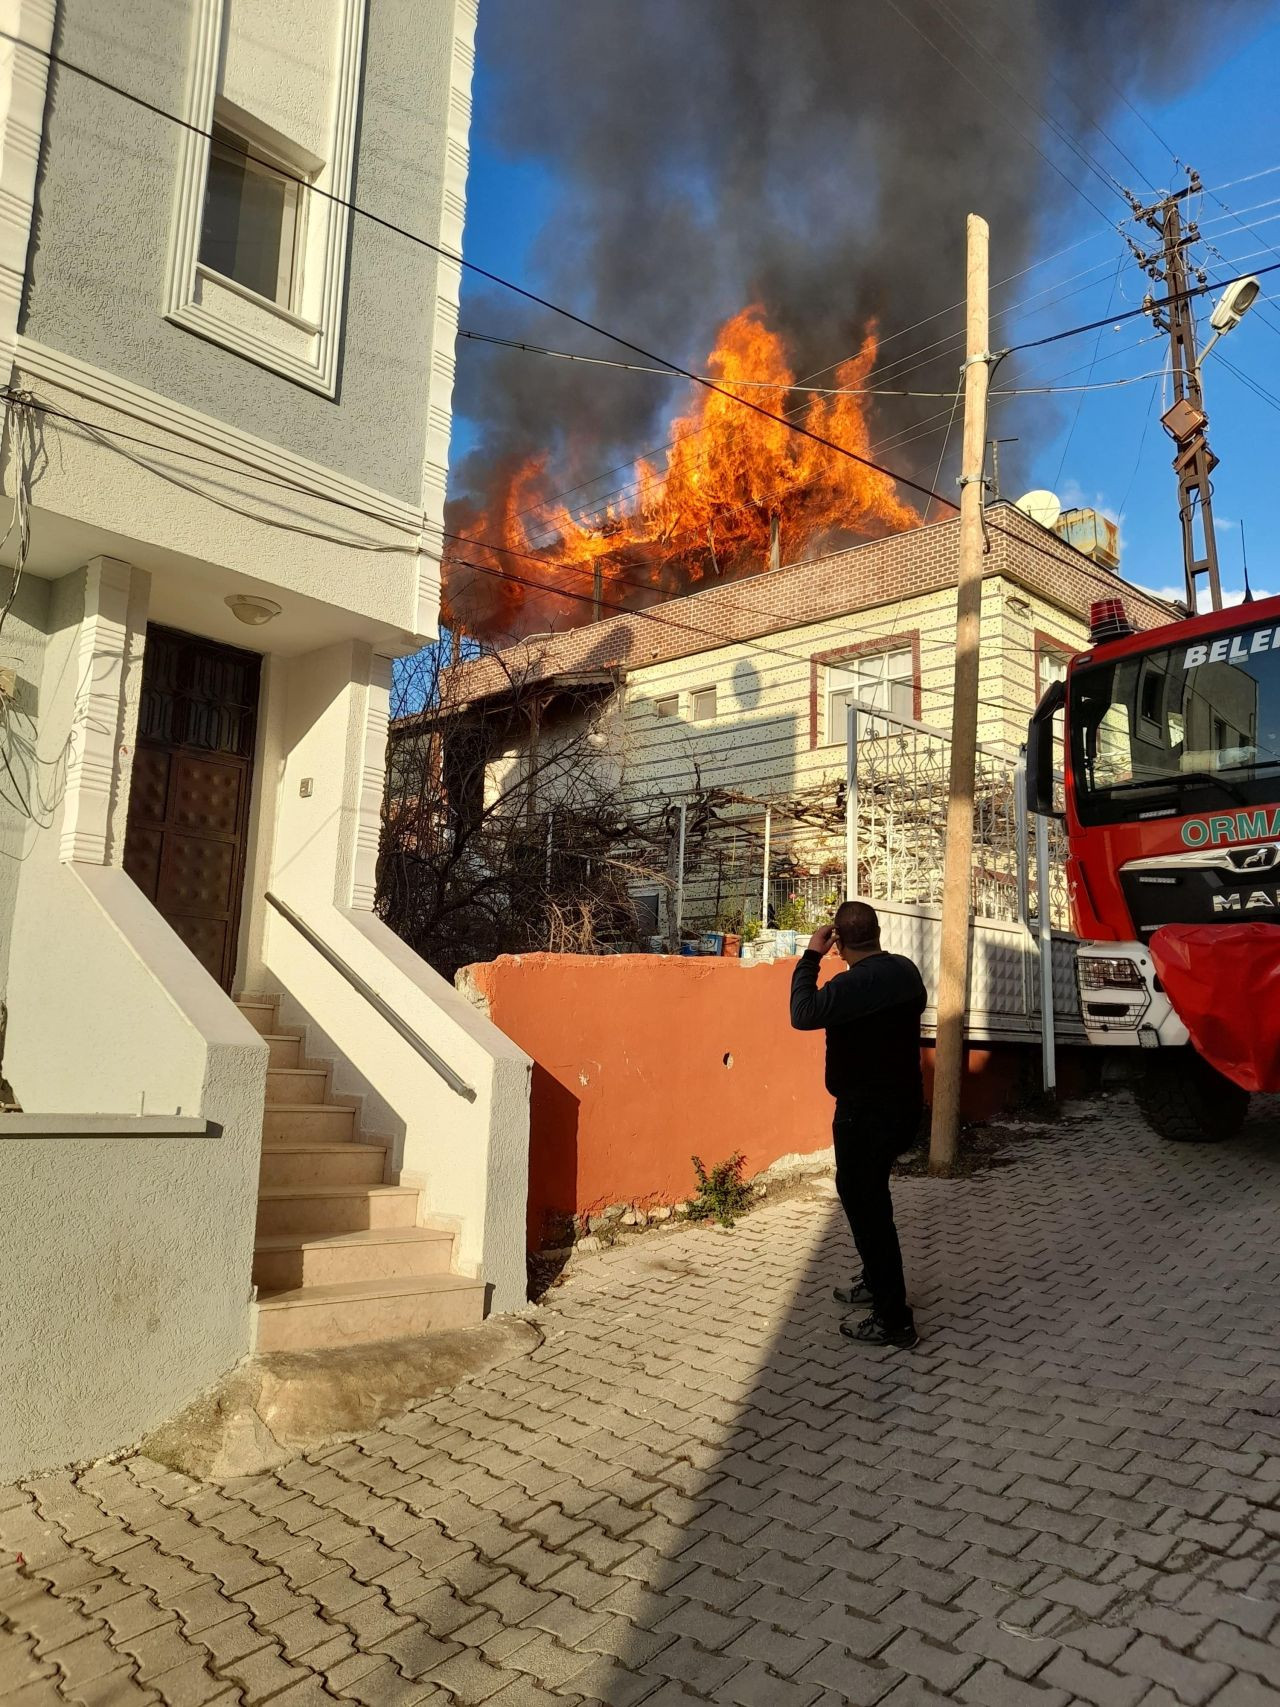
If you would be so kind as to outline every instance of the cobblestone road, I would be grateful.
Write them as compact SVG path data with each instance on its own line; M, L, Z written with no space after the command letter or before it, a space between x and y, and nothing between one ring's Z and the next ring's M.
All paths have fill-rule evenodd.
M757 1212L730 1233L687 1229L647 1235L586 1260L540 1313L544 1347L359 1440L217 1491L138 1458L0 1491L0 1696L7 1705L258 1702L320 1707L335 1698L386 1707L433 1701L515 1707L579 1701L670 1707L690 1699L760 1707L959 1701L998 1707L1280 1705L1280 1120L1269 1110L1240 1141L1215 1151L1162 1146L1123 1104L1018 1148L1014 1164L966 1182L905 1181L897 1190L922 1347L890 1355L842 1342L829 1289L851 1266L829 1186Z

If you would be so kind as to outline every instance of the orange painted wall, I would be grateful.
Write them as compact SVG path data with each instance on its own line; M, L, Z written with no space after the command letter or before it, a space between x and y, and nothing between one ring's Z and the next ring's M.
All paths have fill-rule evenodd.
M598 957L542 954L504 957L466 970L495 1023L534 1058L530 1141L529 1234L532 1248L546 1242L558 1220L618 1203L680 1202L694 1192L693 1153L710 1165L741 1149L749 1177L786 1154L815 1152L829 1144L832 1105L822 1083L823 1036L790 1029L787 1000L794 960L752 965L726 959L641 956ZM970 1118L985 1118L1007 1103L1027 1048L969 1050L964 1104ZM932 1048L924 1050L926 1097L932 1077ZM824 981L841 967L831 958L823 968Z

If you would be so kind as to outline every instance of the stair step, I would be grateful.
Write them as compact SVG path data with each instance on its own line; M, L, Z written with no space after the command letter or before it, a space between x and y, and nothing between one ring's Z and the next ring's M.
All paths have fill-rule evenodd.
M352 1282L446 1274L450 1268L454 1235L439 1229L416 1227L389 1227L316 1237L293 1234L266 1235L256 1240L252 1280L265 1292Z
M385 1181L387 1144L347 1141L276 1141L264 1142L261 1152L260 1184L273 1186L357 1184L378 1185Z
M241 1012L260 1034L265 1036L275 1031L276 1027L277 1005L276 1001L258 1000L250 1000L242 998L236 1004Z
M379 1228L416 1226L419 1192L414 1186L339 1184L306 1186L292 1185L260 1187L258 1197L257 1236L291 1233L315 1236Z
M484 1282L446 1274L309 1286L259 1297L258 1352L262 1354L405 1337L478 1324L484 1316L485 1290Z
M289 1068L295 1068L301 1065L301 1038L276 1032L263 1034L269 1048L268 1071Z
M269 1102L264 1109L263 1141L336 1141L353 1139L355 1133L355 1109L338 1105L303 1103L290 1104Z
M324 1103L329 1086L329 1072L327 1068L293 1066L277 1068L269 1063L266 1088L266 1101L269 1106L293 1106L301 1104L319 1105Z

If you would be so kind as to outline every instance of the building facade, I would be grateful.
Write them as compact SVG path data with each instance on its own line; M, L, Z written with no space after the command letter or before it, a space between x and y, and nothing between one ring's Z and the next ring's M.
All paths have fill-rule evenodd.
M465 191L476 0L4 0L0 87L0 349L6 387L5 496L13 515L0 560L0 994L6 1023L2 1070L19 1112L0 1116L0 1166L14 1213L5 1279L0 1474L126 1444L253 1349L408 1331L523 1301L521 1168L528 1064L373 916L391 663L437 633L440 554ZM398 1269L377 1228L394 1227L414 1260Z

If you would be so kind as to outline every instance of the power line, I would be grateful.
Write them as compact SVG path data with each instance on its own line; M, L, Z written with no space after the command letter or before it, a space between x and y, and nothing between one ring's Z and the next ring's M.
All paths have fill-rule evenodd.
M1160 388L1159 383L1164 374L1158 374L1153 388L1138 447L1133 470L1117 513L1117 525L1121 521L1138 474L1154 411L1155 404Z
M1046 387L1022 387L1015 393L994 393L997 401L1007 401L1014 395L1032 395L1054 392L1071 393L1076 387L1058 385L1057 381L1100 363L1108 362L1158 340L1159 334L1149 334L1097 358L1095 362L1078 364L1055 375ZM895 449L942 432L950 410L941 410L908 428L883 436L869 447L874 453ZM588 525L614 499L626 500L640 490L642 482L633 479L596 495L589 508L580 508L575 518L579 525ZM633 467L634 463L627 463L566 491L551 495L517 512L509 518L513 523L539 512L548 512L559 501L613 473ZM1115 388L1158 376L1148 373L1113 381L1096 382L1090 389ZM554 525L548 518L545 524L553 530L549 538L555 538ZM665 484L666 474L657 477L656 484Z
M1244 372L1219 351L1218 358L1220 364L1238 380L1263 401L1275 409L1280 410L1280 397L1264 386L1252 376Z
M1066 127L1050 114L1037 107L1022 87L1003 70L998 61L982 44L972 30L958 20L944 0L924 0L974 52L977 56L1015 95L1088 169L1092 170L1106 188L1124 198L1125 189L1113 172L1100 163ZM1050 77L1059 88L1066 88L1050 69ZM1112 146L1132 165L1118 145L1112 142ZM1071 101L1083 112L1068 90Z
M954 61L923 27L910 17L895 0L886 1L898 17L920 36L949 67L981 96L988 106L1021 141L1030 148L1078 195L1109 225L1114 224L1103 210L1056 162L1001 111L979 84Z
M810 655L731 636L660 614L657 610L639 609L602 600L601 607L620 615L632 616L711 640L717 648L737 644L751 651L780 657L809 666ZM102 429L66 412L56 410L25 394L10 394L27 407L76 426L91 435L106 440L109 447L130 460L142 461L109 441L115 437L139 443L173 457L225 470L225 464L168 446L161 446L112 429ZM192 486L167 471L142 463L150 472L210 502L268 526L298 533L346 548L359 547L361 542L340 538L270 518L259 517L226 500ZM595 604L594 595L522 576L518 572L455 557L458 564L480 574L579 603ZM583 565L549 565L544 558L448 531L444 537L503 555L519 557L551 569L582 571ZM986 525L1059 565L1062 559L1034 541L1029 541L988 516ZM273 487L287 489L309 497L324 496L295 483L264 475L256 476ZM1114 587L1116 578L1100 570L1094 571L1086 558L1077 567ZM736 609L773 621L778 620L778 612L739 604ZM352 509L378 520L385 519L340 499L329 499L343 508ZM1004 711L1021 709L1006 702L982 701L988 709ZM421 548L388 546L381 549L419 554ZM646 594L657 590L649 586L642 587Z
M1081 417L1084 403L1084 394L1088 389L1087 385L1079 388L1081 394L1078 400L1071 426L1065 438L1054 485L1060 484L1068 453ZM1089 368L1090 381L1097 364L1105 327L1099 327ZM1126 259L1122 256L1113 279L1107 305L1108 311L1110 310Z
M684 377L668 368L642 365L549 348L527 342L460 328L457 335L462 338L533 354L596 366L668 378ZM780 392L803 391L825 396L886 396L906 398L939 398L951 396L950 391L918 391L869 387L851 388L837 387L819 388L802 381L788 381L741 379L721 379L723 384L775 390Z
M795 422L766 409L592 321L428 238L280 167L236 143L218 139L246 160L269 167L273 172L333 205L340 206L456 265L629 350L710 391L779 424L804 437L888 477L900 485L954 509L954 502ZM44 48L15 33L0 29L0 37L152 114L212 143L212 132L70 60L51 48ZM1095 328L1105 320L1012 347L1006 353L1036 347ZM895 0L887 0L896 13L947 59L930 37L902 12ZM1032 143L1037 153L1071 184L1055 163ZM1108 224L1107 217L1076 185L1072 185ZM1119 321L1149 311L1144 308L1115 318ZM1266 274L1280 268L1279 263L1258 271ZM1187 293L1188 297L1204 293L1208 286ZM973 82L948 59L958 74Z
M792 431L926 496L933 495L907 476L897 475L856 452L746 398L739 397L710 380L486 268L347 199L327 191L232 142L219 138L220 146L227 146L246 160L269 167L271 171L335 205L341 206L469 271L520 296L621 347L751 411L787 427ZM214 133L64 58L54 50L42 48L13 33L0 29L0 37L30 50L54 65L60 66L211 143Z
M534 503L515 513L510 519L514 522L547 509L593 486L615 474L621 473L634 468L636 463L654 458L671 449L675 441L669 441L662 445L652 447L635 455L624 462L613 466L592 477L539 499ZM908 430L903 434L889 435L877 442L873 449L889 449L900 443L909 442L922 435L914 430ZM607 503L610 498L633 492L637 489L637 483L633 480L600 494L592 501L594 507ZM887 378L893 376L895 370L910 372L928 364L925 358L913 361L905 357L903 361L892 363L884 370L883 377ZM993 318L1006 317L1035 300L1035 297L1058 288L1057 286L1050 286L1045 289L1006 307ZM963 341L963 333L958 333L936 341L933 345L925 346L923 352L917 352L918 356L925 357L928 351L955 344ZM1054 298L1054 302L1065 300L1068 296L1079 294L1078 289ZM1086 274L1098 271L1100 266L1110 266L1110 260L1085 270ZM809 379L816 378L832 370L828 367L806 377ZM1030 268L1023 269L1022 273L1010 275L1006 283L1034 269ZM946 412L939 412L936 416L928 417L927 420L941 420ZM692 436L705 430L705 426L693 429ZM888 335L884 342L903 334L896 333ZM1053 306L1053 302L1043 305L1044 309ZM1079 286L1080 290L1091 288L1089 285ZM1074 279L1068 279L1062 283L1071 283ZM798 412L803 405L799 405L795 412ZM1072 277L1080 277L1085 275L1081 274ZM1111 357L1102 357L1105 361ZM1059 254L1067 252L1063 249ZM1056 259L1056 255L1048 259ZM1073 248L1079 245L1067 246ZM925 323L918 321L917 325ZM1147 341L1141 339L1139 343ZM842 365L838 363L832 366Z
M682 377L669 369L642 365L558 350L519 340L460 328L459 337L521 352L624 371L673 379ZM732 378L719 381L726 386L747 386L784 392L806 392L821 396L866 396L923 399L948 399L955 394L950 390L913 390L875 387L815 387L799 381L767 380ZM1085 391L1103 387L1046 385L1031 387L1008 387L991 390L992 398L1066 391ZM1129 384L1152 375L1137 375L1130 379L1102 383L1106 386Z
M726 389L676 363L672 362L509 279L358 204L321 188L298 175L281 169L276 162L262 159L247 148L231 142L231 149L247 160L268 166L274 172L334 205L339 205L379 226L515 294L629 350L650 362L660 363L666 369L765 418L785 426L793 432L889 478L898 484L953 509L959 508L954 501L835 442ZM212 132L66 58L51 48L41 47L14 33L0 29L0 37L28 50L44 60L115 94L142 109L210 142L214 140ZM1026 344L1013 346L1002 354L1035 347L1093 329L1103 321L1064 331ZM310 530L283 523L271 523L288 530L323 538ZM901 12L895 0L888 2L919 33L917 26ZM1149 311L1144 308L1116 317L1118 321ZM339 544L359 546L361 542L334 541ZM1274 267L1259 270L1266 273L1280 268L1280 261ZM79 423L87 431L96 431L89 423ZM1207 286L1186 295L1201 295ZM393 551L401 548L389 546L380 549Z
M545 497L513 515L510 520L516 521L547 508L612 476L634 467L637 462L654 458L671 449L675 440L638 453L625 462L611 467L594 476ZM1109 259L1041 289L996 312L994 319L1004 318L1027 306L1041 296L1050 295L1052 299L1035 312L1043 312L1057 303L1092 287L1088 284L1078 286L1076 290L1061 292L1061 287L1111 265ZM930 364L929 352L964 343L961 331L938 340L877 370L882 379L901 378ZM1010 283L1089 242L1097 241L1104 233L1099 232L1074 243L998 281L994 289ZM961 301L880 339L880 348L960 306ZM905 435L891 435L877 442L871 449L887 448L898 442L909 442L923 435L911 430ZM631 481L597 496L594 505L603 504L613 497L636 490L636 482ZM801 386L834 370L853 357L847 356L804 377ZM701 433L706 427L697 427L689 437ZM803 406L798 404L794 412L798 413ZM926 419L941 419L941 415Z
M1039 338L1010 346L1002 353L1007 355L1041 347L1109 325L1118 325L1135 318L1147 315L1181 301L1187 301L1223 288L1237 279L1214 281L1144 303L1140 307L1064 330ZM1280 270L1280 260L1272 265L1257 269L1252 276L1258 277Z
M908 427L878 438L869 448L874 452L883 452L928 437L941 430L949 411L941 410ZM636 460L624 463L574 487L549 495L513 514L509 519L513 523L540 512L547 512L557 503L615 473L634 468ZM595 515L614 498L627 498L640 490L641 482L634 478L595 496L588 510L579 509L579 517ZM1158 334L1150 334L1111 351L1099 358L1100 362L1108 362L1157 340ZM1051 377L1050 385L1083 370L1088 364L1081 363ZM646 453L646 457L659 455L665 446ZM667 478L665 474L657 477L657 484L663 484ZM691 437L707 429L700 427L692 430ZM1026 391L1032 395L1037 388L1027 386ZM1120 382L1098 382L1110 385Z
M637 453L626 461L604 470L598 474L547 496L515 514L511 519L517 521L564 500L612 476L634 467L637 462L659 456L672 448L673 441ZM939 339L915 352L914 357L907 357L890 363L880 371L883 378L902 377L928 364L929 352L942 350L948 346L955 346L963 341L963 333L955 333ZM1006 318L1019 310L1024 309L1038 297L1061 291L1061 284L1069 284L1109 266L1110 260L1095 265L1006 306L994 315L993 319ZM1035 262L997 282L993 289L1012 282L1089 242L1097 241L1104 233L1099 232L1087 238L1078 240L1040 261ZM880 340L882 346L953 310L963 304L956 303ZM798 383L795 389L803 389L812 380L823 376L851 358L847 356L826 368L817 370ZM1081 291L1092 288L1092 284L1083 284L1075 290L1052 296L1052 300L1033 312L1039 313ZM593 502L600 504L615 496L635 489L635 482L628 482L601 495ZM892 445L897 435L890 435L872 448L886 448ZM1120 319L1136 316L1140 310L1130 315L1113 317L1103 324L1118 324ZM1094 322L1076 330L1094 330L1098 323ZM1014 351L1033 346L1019 345L1012 347ZM702 432L704 428L696 428L694 432ZM912 432L911 437L919 436ZM940 355L932 359L941 359Z

